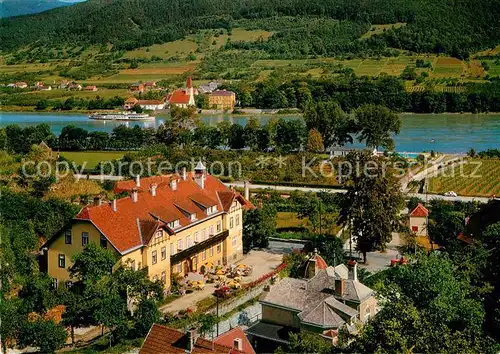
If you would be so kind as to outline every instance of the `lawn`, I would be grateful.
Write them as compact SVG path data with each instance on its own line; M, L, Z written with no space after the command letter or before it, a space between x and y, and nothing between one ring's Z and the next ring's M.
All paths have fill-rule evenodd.
M81 166L86 162L85 168L93 168L97 166L99 162L104 161L109 161L113 160L120 159L128 152L126 151L103 151L81 152L76 152L72 151L70 152L66 151L60 153L62 157L66 158L68 160L73 161L77 164Z
M439 176L434 177L429 180L429 192L441 194L450 191L455 191L458 195L471 196L482 196L489 197L493 195L500 195L500 159L473 159L460 166L443 170Z

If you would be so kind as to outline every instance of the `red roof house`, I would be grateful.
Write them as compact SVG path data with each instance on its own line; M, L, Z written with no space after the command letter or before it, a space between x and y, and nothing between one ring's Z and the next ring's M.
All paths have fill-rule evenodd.
M410 217L428 217L429 213L428 209L424 207L421 203L418 203L418 204L413 210L410 214Z
M138 354L178 354L192 353L195 354L204 354L208 353L231 354L242 353L239 351L233 351L233 348L229 346L219 344L214 341L209 340L199 337L196 330L190 330L185 333L176 329L157 324L153 324Z
M205 210L209 207L216 206L218 210L228 212L234 199L238 200L245 209L253 208L252 203L243 198L239 193L231 190L215 177L205 174L202 188L196 178L196 173L185 173L185 178L176 174L149 177L136 180L121 181L117 182L114 188L115 193L130 192L132 196L114 200L110 203L85 207L76 215L75 220L91 222L109 241L118 252L123 255L148 244L152 236L160 227L169 231L168 223L178 220L180 227L186 226L208 217ZM190 219L186 214L195 214L196 220Z
M224 346L233 348L231 354L243 353L248 354L255 354L255 350L254 350L242 329L239 327L235 327L229 331L218 336L214 341L217 344L224 345Z
M182 108L186 108L189 106L195 106L195 100L194 96L198 93L193 87L191 77L188 77L186 81L186 88L182 89L178 89L172 92L167 98L171 106L177 106Z

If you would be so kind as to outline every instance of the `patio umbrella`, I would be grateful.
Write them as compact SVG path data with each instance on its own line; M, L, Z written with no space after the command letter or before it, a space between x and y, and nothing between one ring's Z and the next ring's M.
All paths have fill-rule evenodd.
M206 267L211 268L213 267L213 263L211 262L206 262L205 265Z
M224 275L225 274L224 270L220 269L216 271L216 275Z
M240 264L236 267L239 268L246 268L248 267L244 264Z

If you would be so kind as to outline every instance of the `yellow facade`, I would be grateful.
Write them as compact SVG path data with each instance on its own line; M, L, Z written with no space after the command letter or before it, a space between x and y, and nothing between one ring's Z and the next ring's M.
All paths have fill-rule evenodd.
M234 107L236 102L236 98L235 94L229 95L210 94L208 98L209 102L209 107L213 109L217 109L230 110L234 109Z
M75 254L82 252L84 248L82 239L88 237L88 243L104 244L116 254L118 259L115 269L121 264L125 264L136 269L147 268L148 276L153 280L162 280L166 287L170 287L172 275L177 273L186 274L191 271L200 271L207 263L211 263L215 266L233 263L241 258L243 254L242 237L242 206L235 200L228 213L221 213L196 223L171 235L164 230L160 230L153 236L148 244L125 254L121 255L90 221L74 221L70 229L62 231L50 244L47 251L48 274L59 281L66 281L71 280L68 271L71 265L71 257ZM188 255L173 263L170 258L181 252ZM71 230L71 243L66 243L66 236ZM64 257L64 267L60 267L60 257ZM207 245L194 252L190 251L199 248L200 243Z

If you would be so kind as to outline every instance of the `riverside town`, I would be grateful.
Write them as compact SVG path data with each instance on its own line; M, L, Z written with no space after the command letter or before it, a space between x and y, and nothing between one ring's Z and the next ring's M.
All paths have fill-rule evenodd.
M0 0L0 354L48 353L101 354L404 354L500 354L500 7L497 1L396 0L392 1L246 0Z

